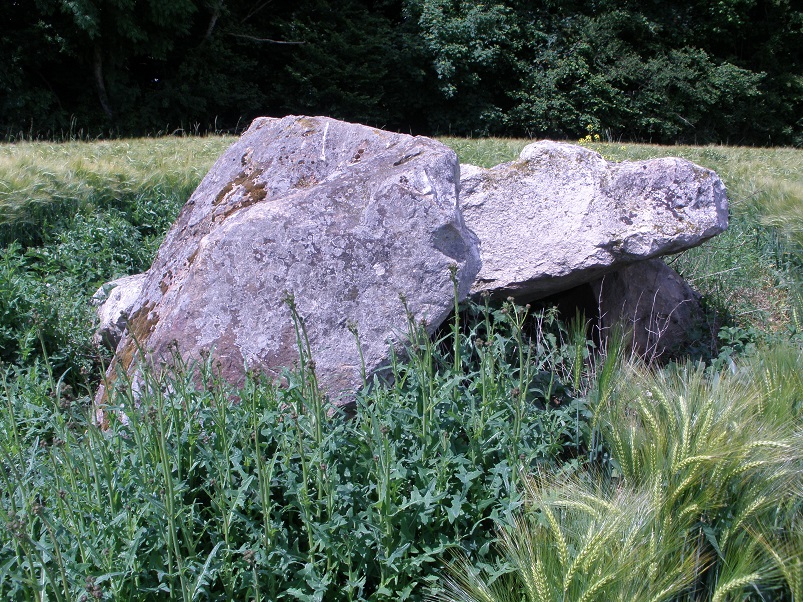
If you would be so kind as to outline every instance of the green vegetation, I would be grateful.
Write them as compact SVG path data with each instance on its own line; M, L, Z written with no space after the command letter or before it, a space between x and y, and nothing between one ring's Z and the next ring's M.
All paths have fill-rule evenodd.
M375 384L370 393L360 394L355 416L350 419L328 405L317 391L313 363L300 346L300 369L286 374L288 385L280 388L254 378L236 392L217 379L211 361L202 366L199 384L185 367L162 378L147 376L150 393L135 403L130 387L119 386L106 413L108 429L98 429L86 396L78 397L51 375L38 379L37 366L5 374L0 439L2 502L0 518L6 525L0 557L0 594L4 599L77 598L85 591L110 599L216 599L387 600L420 599L427 585L437 585L443 554L457 545L472 551L476 561L492 562L488 554L495 521L506 522L521 505L522 475L541 464L569 463L585 438L585 409L577 391L555 375L581 372L572 364L579 355L557 345L567 336L550 311L533 316L541 334L527 354L521 354L526 312L507 303L500 311L474 307L473 327L454 342L453 330L434 343L412 323L408 362L392 361L393 386ZM536 391L535 375L551 374Z
M801 284L802 152L788 149L590 145L611 160L679 154L719 171L732 199L732 227L727 233L674 259L672 264L703 291L712 315L709 337L680 364L648 369L613 345L599 350L579 316L566 325L552 308L521 308L511 304L467 306L431 340L410 324L408 357L391 362L393 385L377 383L359 395L355 415L348 420L317 392L314 365L299 337L299 364L285 372L283 387L253 376L237 391L219 380L211 361L148 377L149 392L137 402L122 378L104 414L109 428L100 430L90 401L107 357L91 344L93 316L88 300L100 282L146 269L175 213L230 138L212 137L67 144L24 143L1 146L0 371L0 597L15 600L89 599L422 600L800 600L803 593L803 516ZM489 166L515 157L527 141L446 139L465 162Z
M88 143L74 142L63 144L38 143L7 144L0 147L0 346L0 362L27 365L45 352L57 374L70 370L66 378L74 386L90 378L93 387L102 358L91 343L93 312L88 301L96 288L111 279L148 269L169 225L215 159L231 142L230 138L170 138Z
M454 563L449 600L544 602L554 600L689 600L774 599L801 599L803 582L801 523L803 516L803 440L800 417L803 406L802 356L800 350L781 345L745 361L735 375L729 372L707 378L701 365L685 364L652 374L631 364L617 368L617 380L597 389L591 428L612 459L580 478L562 479L541 472L529 483L527 507L511 527L504 525L501 531L501 551L516 570L502 582L488 583L464 560Z
M803 145L803 9L789 0L674 0L670 3L625 0L341 0L336 3L319 0L192 0L123 2L119 0L11 0L0 5L4 35L0 41L0 134L5 138L142 135L176 130L192 132L240 131L256 115L323 114L407 133L577 138L590 126L608 139L661 143Z
M42 142L3 145L0 149L0 244L5 245L14 240L25 246L42 241L51 242L56 231L70 231L74 219L115 211L137 228L147 245L157 247L180 207L189 196L213 163L234 140L223 137L165 137L101 142L73 142L57 144Z

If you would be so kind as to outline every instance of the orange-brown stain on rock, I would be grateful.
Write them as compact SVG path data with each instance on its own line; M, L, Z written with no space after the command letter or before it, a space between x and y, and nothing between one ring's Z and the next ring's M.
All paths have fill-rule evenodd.
M171 270L168 270L163 276L159 284L160 291L164 295L169 288L170 283L171 283L173 278L173 274Z
M302 189L309 188L319 183L317 179L313 174L309 174L303 176L295 183L294 188L298 189Z
M108 375L101 399L98 402L100 406L107 404L109 387L116 382L118 375L118 368L127 373L138 350L145 351L148 338L159 321L159 315L153 311L155 305L154 301L149 301L133 313L128 319L126 339L123 349L116 353L107 370Z
M227 203L223 211L213 216L213 223L218 223L223 221L231 214L241 209L260 202L264 200L267 196L266 184L263 182L258 182L257 179L264 171L260 167L252 170L242 172L222 189L213 202L213 206L219 206L225 202L228 195L237 187L241 187L244 193L238 201L231 203Z

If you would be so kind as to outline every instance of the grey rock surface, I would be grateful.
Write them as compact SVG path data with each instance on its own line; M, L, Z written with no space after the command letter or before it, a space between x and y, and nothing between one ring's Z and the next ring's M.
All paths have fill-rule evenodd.
M296 333L285 298L290 292L305 323L320 385L333 397L362 385L360 357L349 326L356 323L369 377L387 361L390 342L398 345L406 331L407 315L399 295L406 295L408 311L416 321L425 320L431 333L449 314L455 300L449 266L456 266L459 295L465 298L480 266L476 240L463 223L457 197L459 167L455 153L435 140L398 134L329 119L290 116L282 119L258 118L215 164L178 215L147 274L106 377L112 380L120 369L136 377L137 345L149 351L149 361L159 364L169 361L173 340L184 359L195 359L210 351L224 378L237 384L242 381L245 367L270 374L297 361ZM102 402L106 392L100 390L95 400Z
M92 342L97 346L104 346L114 351L119 343L126 328L127 320L133 311L145 281L145 274L138 274L119 278L103 285L95 293L92 298L92 303L98 307L96 311L99 321L99 325Z
M473 295L486 291L498 296L535 299L571 288L634 262L680 251L695 246L726 229L729 215L724 185L714 172L678 158L667 158L638 162L609 163L597 153L583 147L548 141L529 144L521 153L519 160L488 169L461 165L461 206L466 223L479 237L482 267L472 288Z
M623 327L631 346L627 350L637 354L649 362L659 359L670 359L675 351L682 349L692 342L705 318L699 295L671 268L659 258L635 263L623 269L608 274L591 284L600 307L600 326L604 334L617 324Z

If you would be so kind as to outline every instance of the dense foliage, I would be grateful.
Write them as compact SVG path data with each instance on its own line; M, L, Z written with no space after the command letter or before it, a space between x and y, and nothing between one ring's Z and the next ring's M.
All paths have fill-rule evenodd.
M612 139L802 145L803 141L803 9L788 0L684 0L672 2L585 0L527 2L522 0L342 0L336 3L319 0L183 0L174 2L113 0L12 0L0 6L0 130L7 136L109 135L183 130L237 129L257 115L323 114L409 132L580 137L590 129Z
M170 224L198 182L229 141L221 138L167 139L155 140L57 144L4 145L0 158L0 261L0 365L30 366L38 358L47 357L54 371L73 384L97 381L97 372L106 357L91 343L94 317L90 299L96 288L111 279L147 270Z
M5 599L33 599L39 591L57 599L87 599L173 600L421 600L430 586L437 586L443 557L451 549L467 550L477 562L494 564L490 548L496 522L508 522L522 503L522 475L542 465L556 471L558 458L569 466L586 439L586 412L580 389L585 386L586 338L562 330L551 312L528 317L525 310L508 304L498 312L480 307L464 334L456 321L438 346L413 323L407 362L392 361L393 386L376 384L359 395L355 415L350 419L330 406L317 390L313 363L300 343L299 365L281 389L253 378L243 389L233 390L217 380L212 361L200 367L200 384L185 367L167 376L148 376L149 393L134 399L130 387L118 386L106 411L107 429L100 431L84 395L79 397L61 381L37 376L37 369L5 373L0 394L0 512L0 595Z

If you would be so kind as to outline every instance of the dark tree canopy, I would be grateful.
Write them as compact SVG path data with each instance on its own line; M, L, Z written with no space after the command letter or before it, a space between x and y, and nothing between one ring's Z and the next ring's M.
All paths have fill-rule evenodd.
M62 136L81 128L88 135L131 135L175 130L238 129L256 115L323 114L403 131L436 134L579 137L591 130L613 139L704 143L803 144L803 10L792 0L409 0L93 0L7 0L0 5L0 127L5 136Z

